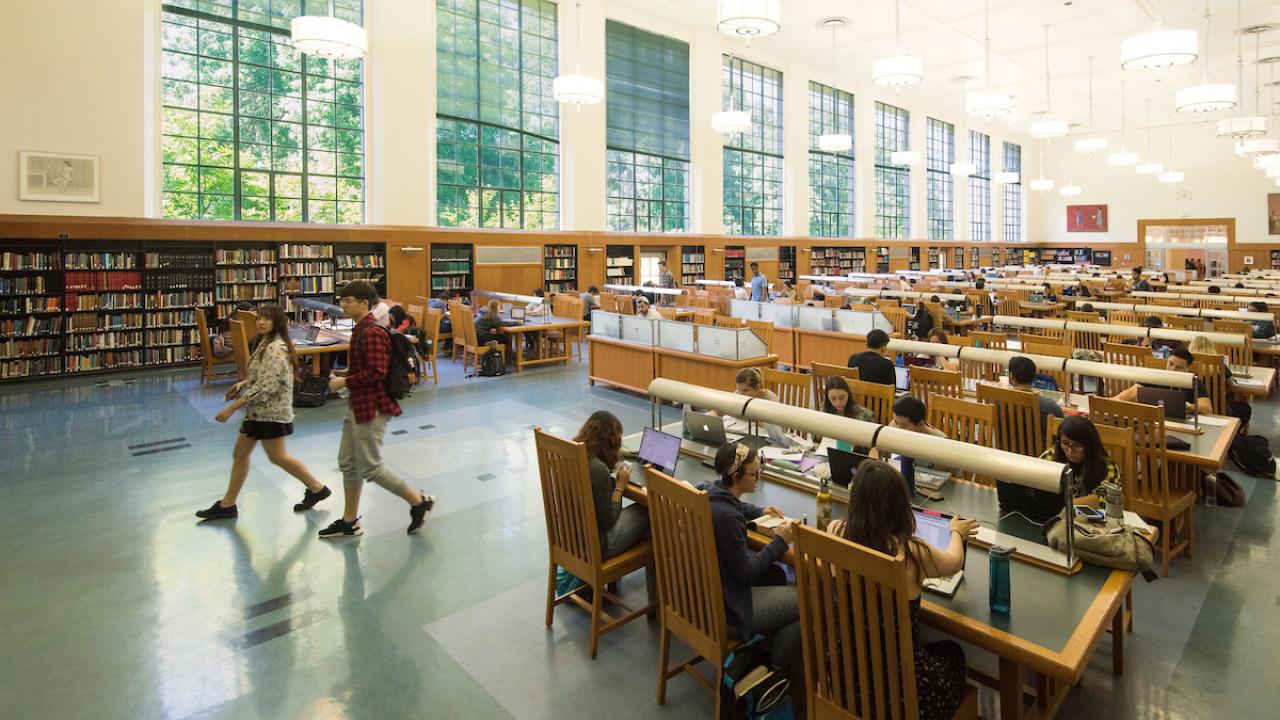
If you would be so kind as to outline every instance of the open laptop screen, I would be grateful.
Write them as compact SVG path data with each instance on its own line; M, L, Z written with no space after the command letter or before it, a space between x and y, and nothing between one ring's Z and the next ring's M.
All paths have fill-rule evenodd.
M643 431L638 457L643 462L667 471L674 471L681 445L681 438L647 427Z

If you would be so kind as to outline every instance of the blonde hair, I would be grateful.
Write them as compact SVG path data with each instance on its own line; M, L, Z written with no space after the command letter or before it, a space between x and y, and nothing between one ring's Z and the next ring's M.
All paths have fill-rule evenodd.
M1215 355L1219 353L1213 342L1206 337L1201 335L1194 338L1189 345L1189 349L1192 353L1199 354L1211 354Z

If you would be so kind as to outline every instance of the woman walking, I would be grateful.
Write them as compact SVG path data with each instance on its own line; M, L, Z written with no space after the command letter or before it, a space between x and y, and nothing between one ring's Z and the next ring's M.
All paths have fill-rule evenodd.
M249 472L251 454L260 441L271 461L307 486L302 501L294 505L294 511L308 510L332 493L314 477L302 462L290 455L285 446L285 436L293 433L292 408L294 365L292 344L288 332L288 319L279 305L269 304L258 307L256 322L257 334L248 363L246 379L238 383L227 392L225 399L234 401L215 416L217 421L225 423L242 407L247 411L233 450L233 462L227 490L223 498L208 508L196 512L196 516L204 520L234 518L238 515L236 500Z

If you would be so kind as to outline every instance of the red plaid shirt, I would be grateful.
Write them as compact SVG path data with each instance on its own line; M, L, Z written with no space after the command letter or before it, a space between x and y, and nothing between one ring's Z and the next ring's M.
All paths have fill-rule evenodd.
M356 423L366 423L372 421L378 412L393 417L401 415L399 404L386 393L385 380L389 369L391 350L390 333L378 324L371 312L353 327L351 345L348 354L348 368L346 387L349 392L348 403Z

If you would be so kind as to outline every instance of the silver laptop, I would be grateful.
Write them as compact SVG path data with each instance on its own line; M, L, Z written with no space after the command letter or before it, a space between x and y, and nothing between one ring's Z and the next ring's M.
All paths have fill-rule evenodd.
M722 417L710 414L687 411L685 415L685 431L690 439L718 448L728 441ZM744 435L736 441L757 448L769 445L768 439L750 435Z
M1183 390L1139 386L1137 396L1137 402L1142 404L1162 406L1166 420L1182 421L1186 419L1186 405L1185 396Z

